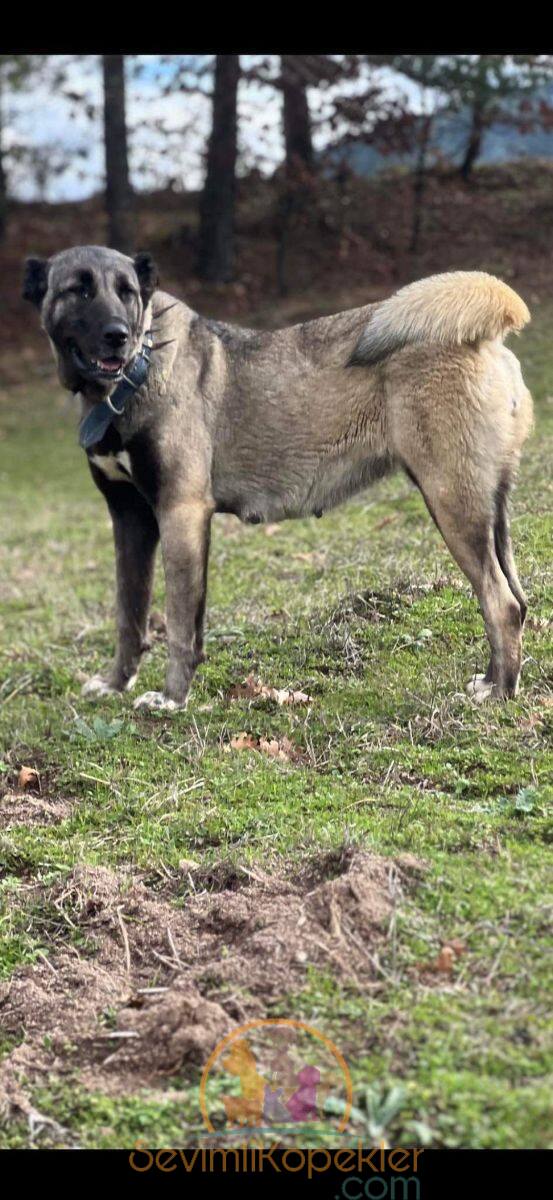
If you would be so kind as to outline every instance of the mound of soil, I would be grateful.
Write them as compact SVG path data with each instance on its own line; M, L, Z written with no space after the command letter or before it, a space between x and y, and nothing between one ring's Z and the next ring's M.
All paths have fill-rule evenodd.
M80 866L42 898L64 916L67 926L86 938L89 956L71 946L16 973L0 992L0 1018L5 1034L21 1041L0 1064L0 1088L7 1106L25 1108L20 1080L70 1074L89 1087L116 1094L159 1085L170 1077L203 1064L218 1041L244 1020L265 1015L275 1000L301 988L311 963L363 988L377 977L377 955L408 880L420 869L415 859L392 860L352 848L306 859L294 874L269 874L224 863L205 869L188 869L157 893L144 881L100 867Z
M71 802L61 797L48 798L23 792L6 792L0 799L0 829L9 829L17 825L54 824L60 822L70 816L72 808Z

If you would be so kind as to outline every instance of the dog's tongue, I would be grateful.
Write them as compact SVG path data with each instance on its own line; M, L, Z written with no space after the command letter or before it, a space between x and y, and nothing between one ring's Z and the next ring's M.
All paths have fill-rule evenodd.
M110 371L117 371L120 366L120 360L115 358L109 358L104 360L100 360L100 364L102 369Z

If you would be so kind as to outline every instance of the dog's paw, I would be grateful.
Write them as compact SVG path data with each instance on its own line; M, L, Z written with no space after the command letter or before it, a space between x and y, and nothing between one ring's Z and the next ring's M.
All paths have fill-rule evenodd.
M100 675L93 676L84 683L81 689L81 695L90 699L100 698L106 696L121 694L122 692L131 690L136 682L137 675L135 672L123 686L119 688L111 684Z
M179 703L165 696L164 693L153 691L148 691L139 696L135 701L133 707L136 709L147 709L170 712L181 711L185 709L187 705L187 701Z
M111 685L99 675L95 675L88 679L83 685L81 689L81 696L89 698L100 698L103 696L113 695L117 694L117 689Z
M495 688L493 682L487 680L483 674L476 674L469 681L466 686L467 693L476 703L482 703L490 699L495 698L496 694Z

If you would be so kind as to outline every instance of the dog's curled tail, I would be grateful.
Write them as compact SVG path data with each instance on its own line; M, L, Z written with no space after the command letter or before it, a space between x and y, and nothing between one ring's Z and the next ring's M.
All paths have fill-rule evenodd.
M531 319L525 302L506 284L488 273L456 271L428 277L408 285L383 302L377 305L350 358L349 365L367 366L375 364L407 345L434 344L450 347L503 337L511 330L518 331Z

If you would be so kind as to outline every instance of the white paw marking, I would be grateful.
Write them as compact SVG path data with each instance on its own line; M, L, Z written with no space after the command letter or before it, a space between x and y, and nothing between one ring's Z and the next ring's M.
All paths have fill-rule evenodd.
M113 481L127 481L132 478L132 465L129 452L124 450L114 454L103 455L95 454L90 456L91 460L107 477Z
M471 698L479 704L493 697L494 693L494 684L485 680L484 674L478 674L473 676L466 686L466 691Z
M100 697L106 695L110 695L117 694L117 690L111 686L99 675L95 675L86 681L81 690L81 695L91 697Z
M160 711L169 711L171 712L184 710L187 705L187 701L180 704L164 695L163 693L154 691L148 691L137 698L132 706L136 709L145 708L154 709Z

